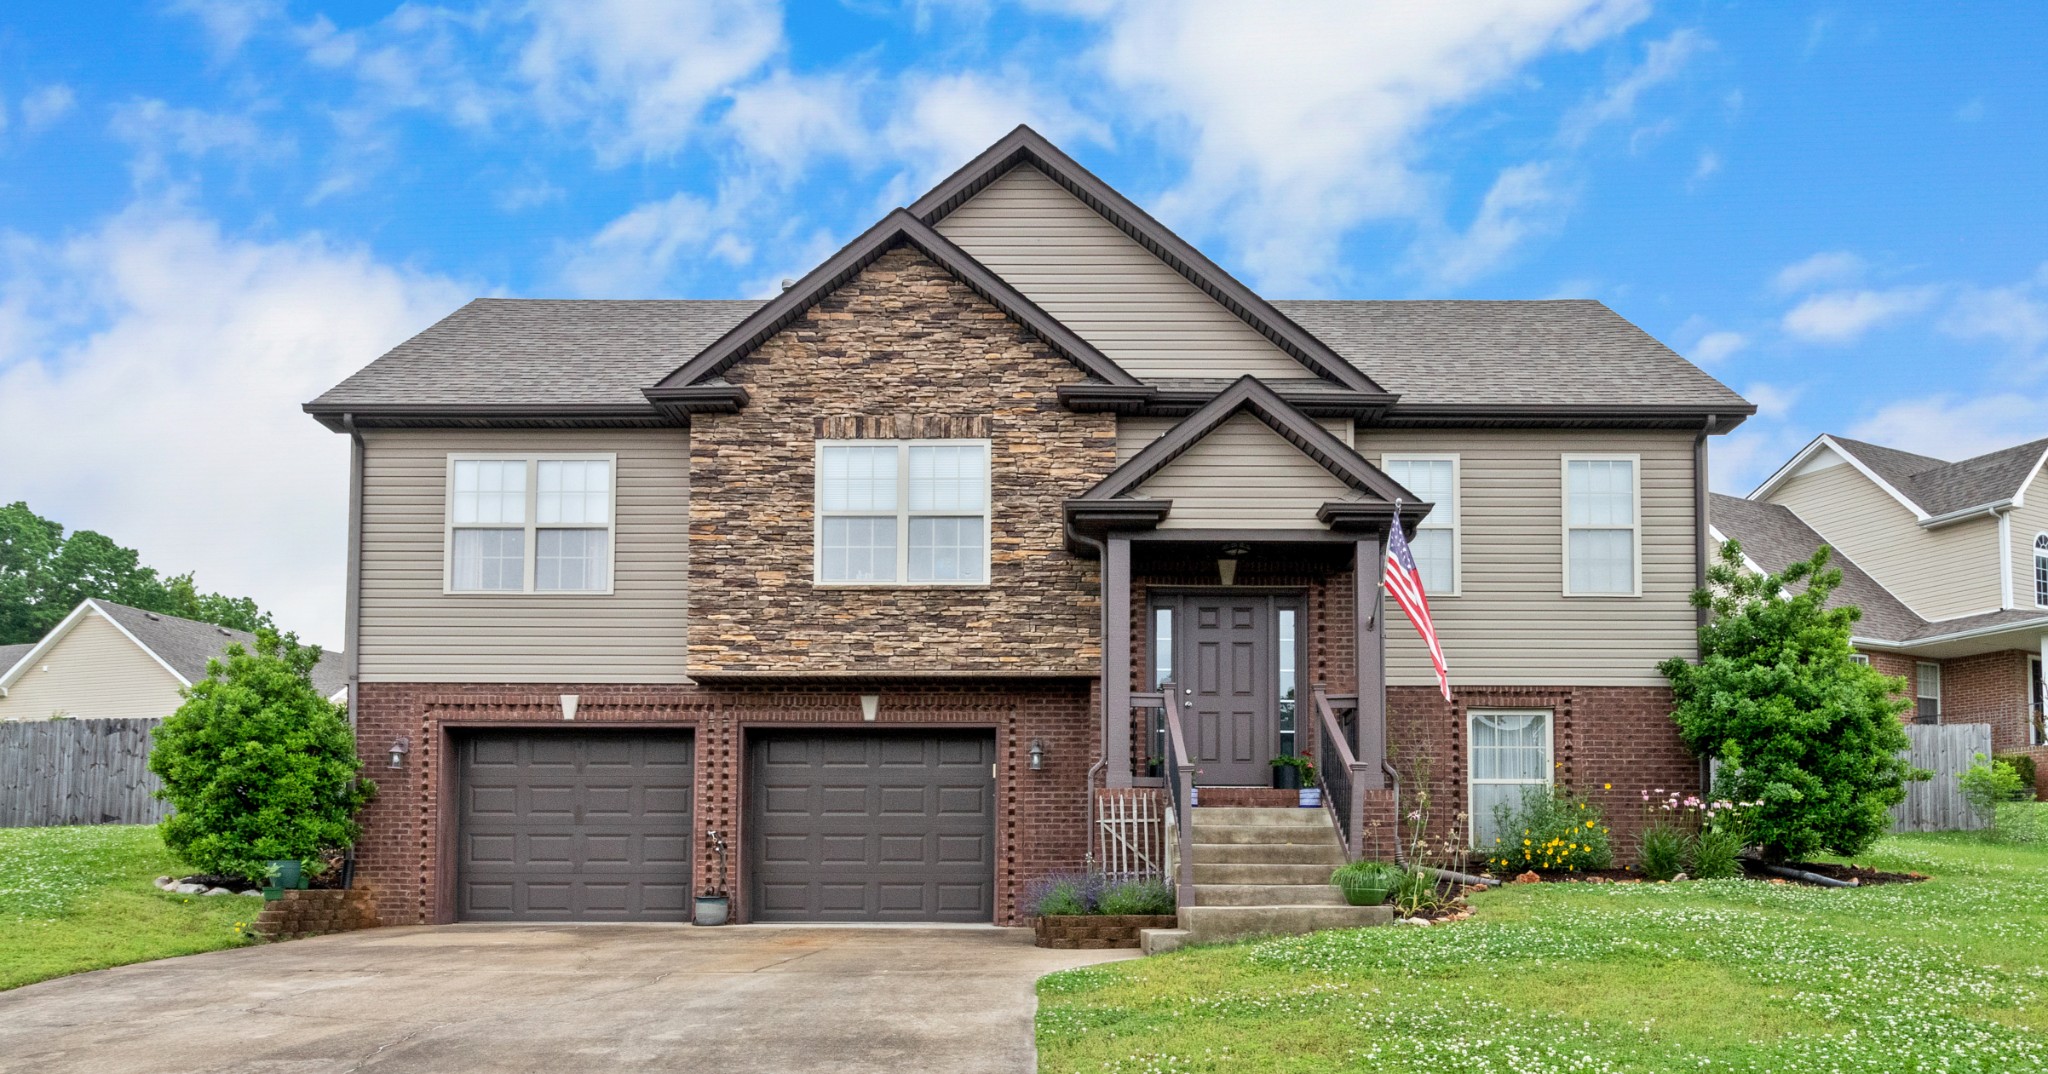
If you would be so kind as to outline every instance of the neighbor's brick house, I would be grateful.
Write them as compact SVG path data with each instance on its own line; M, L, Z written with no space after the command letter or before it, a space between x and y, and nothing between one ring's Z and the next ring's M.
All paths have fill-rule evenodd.
M1162 786L1168 681L1194 781L1215 801L1252 799L1279 751L1323 758L1339 826L1355 851L1383 837L1425 770L1442 819L1555 780L1589 792L1625 823L1638 787L1697 787L1699 767L1678 743L1657 661L1696 651L1690 592L1702 567L1706 441L1752 412L1744 400L1596 302L1267 302L1034 133L1022 128L766 302L478 300L377 360L306 408L353 441L349 638L359 745L381 788L364 815L355 874L376 884L383 921L687 918L692 889L729 890L739 920L1012 920L1025 881L1090 860L1095 796ZM1396 504L1428 578L1453 677L1447 705L1414 633L1377 587Z

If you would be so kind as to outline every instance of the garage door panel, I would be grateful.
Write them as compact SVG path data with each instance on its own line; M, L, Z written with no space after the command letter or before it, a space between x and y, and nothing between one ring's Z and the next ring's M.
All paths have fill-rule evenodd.
M758 920L948 920L981 922L993 920L993 735L986 732L889 732L865 731L769 732L749 743L749 883Z
M688 920L693 841L691 741L686 733L521 731L475 734L459 742L462 814L459 818L458 916L467 920Z

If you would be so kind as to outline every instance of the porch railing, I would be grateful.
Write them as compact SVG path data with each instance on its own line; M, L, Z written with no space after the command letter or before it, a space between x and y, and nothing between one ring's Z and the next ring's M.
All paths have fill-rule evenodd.
M1364 804L1368 778L1368 767L1357 759L1346 728L1332 707L1332 698L1319 685L1311 692L1321 732L1321 745L1317 779L1322 788L1325 805L1337 825L1348 861L1362 858L1364 845Z
M1175 886L1177 905L1193 906L1192 822L1194 761L1187 748L1178 690L1173 682L1164 682L1157 694L1132 694L1132 708L1158 708L1163 712L1165 728L1164 757L1162 766L1173 823L1174 857L1171 882Z

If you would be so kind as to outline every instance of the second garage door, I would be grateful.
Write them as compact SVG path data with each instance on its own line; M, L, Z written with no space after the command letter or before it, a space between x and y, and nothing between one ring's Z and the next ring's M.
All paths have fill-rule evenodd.
M755 737L750 741L749 848L753 918L762 921L993 921L995 740L989 732L778 732Z

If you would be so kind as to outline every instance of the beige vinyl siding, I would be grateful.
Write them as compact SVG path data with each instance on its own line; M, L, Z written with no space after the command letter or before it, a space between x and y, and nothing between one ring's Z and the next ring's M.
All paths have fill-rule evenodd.
M137 643L100 615L87 611L69 631L27 669L0 700L0 720L39 720L61 715L77 718L162 718L170 715L181 704L180 681Z
M1222 424L1138 488L1139 495L1173 500L1172 511L1159 529L1230 528L1275 529L1320 528L1316 510L1326 502L1357 498L1357 493L1253 415L1240 413Z
M2036 602L2034 543L2037 536L2048 531L2048 481L2038 478L2026 492L2024 504L2013 509L2010 514L2010 568L2013 573L2014 608L2032 610L2048 606Z
M1431 605L1455 687L1497 685L1656 686L1667 681L1655 669L1659 660L1696 654L1695 615L1689 603L1695 568L1693 434L1683 432L1504 430L1361 430L1357 450L1377 466L1387 454L1454 454L1459 455L1461 596L1432 598ZM1641 597L1563 597L1563 456L1569 454L1640 455ZM1435 685L1427 653L1405 615L1389 600L1386 647L1389 682L1398 685Z
M939 231L1137 378L1235 378L1247 373L1265 377L1302 379L1313 373L1034 167L1020 164L936 224Z
M1182 418L1120 417L1117 428L1117 464L1121 464L1181 422ZM1317 424L1348 445L1353 444L1353 421L1347 418L1316 419Z
M367 682L683 682L685 677L689 461L687 432L677 430L529 431L378 430L365 433L360 677ZM615 452L617 456L613 594L445 594L443 588L447 456L472 452L550 453Z
M1776 487L1766 498L1789 509L1920 615L1933 621L2000 609L2002 602L1998 524L1988 516L1933 529L1922 529L1912 512L1851 465L1806 472Z

